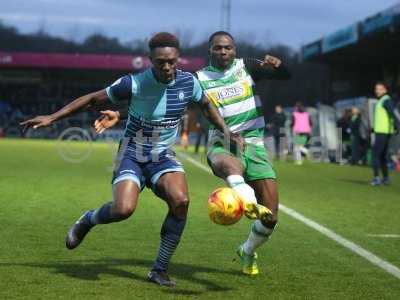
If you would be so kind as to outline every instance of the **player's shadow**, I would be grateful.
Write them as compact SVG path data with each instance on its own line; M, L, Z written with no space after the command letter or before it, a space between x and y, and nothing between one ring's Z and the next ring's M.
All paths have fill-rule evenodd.
M99 280L99 275L105 274L129 279L148 284L146 273L142 275L138 275L119 268L123 266L133 266L147 268L152 267L153 261L140 259L118 259L107 258L96 260L84 260L76 262L40 263L0 263L0 266L19 266L48 269L57 274L63 274L69 277L85 280ZM163 289L165 293L184 295L198 295L207 292L220 292L233 290L233 287L223 287L212 281L195 276L200 274L215 273L223 274L229 276L238 276L239 272L235 271L222 270L211 268L188 264L175 263L171 265L172 277L178 281L178 288ZM205 289L198 290L179 289L179 280L190 281L201 286Z

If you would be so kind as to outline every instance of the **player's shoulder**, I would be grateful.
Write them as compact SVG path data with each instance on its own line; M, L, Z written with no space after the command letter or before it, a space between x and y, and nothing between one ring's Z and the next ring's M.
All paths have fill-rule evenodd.
M178 68L176 72L177 76L177 79L189 79L194 78L194 75L190 72L184 71L179 69Z
M206 66L197 71L196 72L196 78L200 81L205 81L210 80L215 78L215 76L219 76L219 73L221 72L217 72L211 65L207 65L209 66Z
M150 68L147 68L137 73L131 74L132 79L138 82L144 81L152 78L152 72Z
M183 71L179 69L177 69L176 74L176 85L194 84L192 83L196 80L197 80L193 74L189 72Z
M246 68L246 67L248 64L248 59L246 58L235 58L235 59L232 65L231 70L236 70Z
M233 66L239 65L243 65L245 60L247 59L245 58L244 58L238 57L240 58L235 58L233 64Z
M149 86L154 85L155 79L154 81L154 76L150 67L146 69L137 73L132 74L132 88L135 94L138 94L142 92L140 91L144 91L145 87Z

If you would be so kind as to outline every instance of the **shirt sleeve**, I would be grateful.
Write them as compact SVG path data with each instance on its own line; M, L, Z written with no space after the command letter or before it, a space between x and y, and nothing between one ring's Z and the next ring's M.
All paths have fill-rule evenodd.
M124 100L130 100L132 96L132 95L136 93L136 85L134 80L132 76L131 75L127 75L120 78L113 83L113 84L106 88L106 91L108 96L111 101L111 102L116 103L120 102Z
M270 79L283 80L290 79L291 75L288 70L286 66L282 63L278 68L274 68L270 66L261 66L262 61L258 59L252 58L244 58L243 60L246 68L249 72L254 81L256 82L263 79Z
M195 77L193 77L194 83L193 90L192 101L195 102L200 102L202 100L203 96L203 92L199 82L197 78Z
M390 116L396 121L397 125L400 125L400 114L396 107L394 101L391 99L387 99L383 104L384 107Z

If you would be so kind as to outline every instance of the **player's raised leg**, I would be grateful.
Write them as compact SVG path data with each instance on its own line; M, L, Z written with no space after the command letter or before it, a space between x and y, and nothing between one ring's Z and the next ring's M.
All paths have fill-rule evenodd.
M256 262L257 256L255 250L268 241L269 238L273 232L278 220L278 213L279 201L277 184L275 179L262 179L249 182L249 183L253 188L256 194L258 201L270 209L272 216L267 220L257 220L253 223L247 240L241 245L239 247L237 251L243 266L242 272L249 275L255 275L259 273L258 267Z
M230 154L222 153L223 149L217 149L214 145L214 149L211 150L208 156L208 161L215 175L223 179L227 182L228 186L235 190L243 200L245 203L245 215L251 219L269 219L272 213L264 206L257 203L256 196L252 187L246 183L242 175L243 173L243 166L239 159Z
M175 282L170 279L167 272L169 263L180 241L186 222L189 203L188 190L185 175L183 172L170 172L162 175L156 184L155 193L167 203L169 208L167 215L163 223L160 234L161 240L157 258L152 269L148 275L148 279L153 282L161 285L170 286L175 286Z

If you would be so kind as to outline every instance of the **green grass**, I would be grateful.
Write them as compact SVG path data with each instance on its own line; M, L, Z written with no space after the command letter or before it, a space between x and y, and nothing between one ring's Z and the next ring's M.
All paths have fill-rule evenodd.
M253 279L240 275L238 262L233 261L235 248L247 235L250 223L246 218L231 227L221 227L210 222L207 215L206 199L210 192L223 184L220 180L190 164L185 162L190 191L191 203L188 223L181 243L170 267L170 274L179 283L175 289L161 288L146 282L146 275L157 252L160 226L166 212L166 206L149 191L142 192L138 208L133 217L124 222L95 228L81 246L72 252L65 249L64 240L66 232L83 211L96 207L110 199L110 187L112 152L108 145L96 144L87 160L75 164L64 161L57 150L56 142L44 141L0 140L0 237L0 299L115 299L400 299L400 280L382 270L303 224L281 212L279 225L270 242L259 250L259 264L263 274ZM371 174L367 168L308 163L301 167L282 162L276 164L279 177L281 202L353 241L382 258L399 267L400 239L372 238L368 234L400 234L400 223L397 215L400 210L400 175L393 175L393 186L373 188L367 184ZM87 144L67 144L75 151L87 149Z

